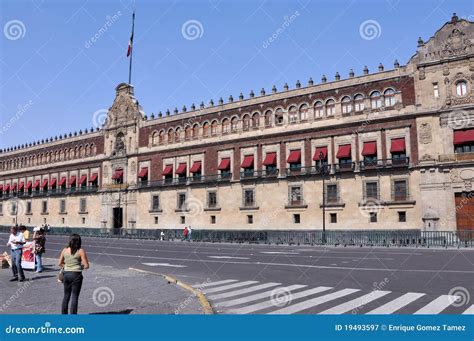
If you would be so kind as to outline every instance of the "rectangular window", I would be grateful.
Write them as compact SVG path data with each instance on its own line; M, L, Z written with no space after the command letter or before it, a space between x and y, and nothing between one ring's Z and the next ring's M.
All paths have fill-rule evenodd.
M211 208L216 208L217 206L217 192L208 192L208 207Z
M85 224L86 222L86 218L84 217L82 217L82 224Z
M155 216L154 219L154 224L158 224L158 216Z
M177 208L180 209L186 209L186 193L179 193L178 195L178 199Z
M399 211L398 214L398 221L401 222L406 222L406 212L404 211Z
M65 199L61 199L60 202L60 213L65 213L66 211L66 201Z
M212 224L216 224L216 216L215 215L211 215L210 218L210 223Z
M160 208L160 204L159 195L152 195L151 204L151 210L154 211L158 211Z
M185 224L186 222L185 216L180 216L180 220L181 224Z
M87 211L87 203L86 198L80 198L80 213L86 213Z
M292 206L296 206L303 205L303 197L302 186L298 186L290 186L289 189L289 205Z
M338 193L338 189L337 184L330 184L326 185L326 203L329 204L333 203L337 203L339 202Z
M408 190L407 181L408 180L405 179L401 180L394 180L393 183L393 200L396 201L404 201L408 200Z
M296 224L300 224L300 220L301 222L300 217L301 219L300 215L301 214L293 214L293 223Z
M378 200L379 195L378 194L378 182L376 181L370 181L366 182L365 183L365 199L373 199Z
M0 203L0 215L3 215L3 203Z
M435 98L438 98L439 96L439 86L437 82L433 83L433 94Z
M47 213L48 211L48 204L47 200L43 200L42 203L42 213Z
M330 223L337 223L337 213L330 213Z
M377 213L375 212L370 212L370 217L369 219L370 223L377 223Z
M16 213L17 208L17 204L16 201L12 201L11 204L11 215L15 215Z
M244 191L243 206L246 207L254 207L255 205L255 196L254 189L245 189Z
M247 215L247 223L249 224L253 224L253 215Z
M65 224L65 218L63 216L62 220L62 224Z
M26 212L27 214L31 214L32 210L32 205L31 201L27 201L26 204Z

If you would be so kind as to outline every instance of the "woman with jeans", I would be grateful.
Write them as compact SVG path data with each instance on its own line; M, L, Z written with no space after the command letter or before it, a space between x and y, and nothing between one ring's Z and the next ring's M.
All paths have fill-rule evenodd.
M64 286L64 296L62 304L62 314L68 314L68 307L72 295L70 310L70 314L77 314L79 294L81 290L83 278L81 270L89 268L89 262L85 251L81 247L81 237L77 234L71 234L68 246L62 250L58 264L63 270L64 278L63 282Z
M42 261L42 255L43 255L45 251L45 247L46 239L44 233L44 229L42 228L36 228L35 227L33 236L34 244L34 251L36 262L36 272L40 274L43 270Z

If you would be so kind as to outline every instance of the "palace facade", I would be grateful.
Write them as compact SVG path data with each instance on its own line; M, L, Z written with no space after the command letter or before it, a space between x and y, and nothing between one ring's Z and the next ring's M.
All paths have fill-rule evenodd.
M198 229L235 230L322 229L324 210L326 228L333 230L371 229L378 230L414 229L431 231L474 229L474 205L471 201L474 170L474 24L455 15L428 40L419 39L416 52L405 66L395 62L393 69L385 70L381 64L376 72L370 73L366 67L359 77L351 70L347 79L336 74L334 82L324 78L317 84L310 79L305 86L298 81L294 89L273 89L228 99L147 117L134 96L133 86L123 83L117 86L115 99L101 128L57 137L4 150L0 154L0 225L9 225L16 222L30 225L48 224L61 227L91 227L133 229L179 229L189 224Z

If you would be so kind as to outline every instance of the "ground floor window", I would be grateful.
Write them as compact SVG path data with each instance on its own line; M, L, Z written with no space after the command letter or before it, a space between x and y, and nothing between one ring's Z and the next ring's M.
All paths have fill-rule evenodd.
M296 224L300 224L301 220L300 214L293 214L293 223Z
M370 216L369 219L370 223L377 223L377 212L370 212Z
M253 215L247 215L247 223L249 224L253 224Z
M215 215L211 215L210 218L210 223L212 224L216 224L216 216Z
M330 223L337 223L337 213L330 213Z
M405 211L401 211L399 212L398 213L398 218L399 222L406 222L406 213Z

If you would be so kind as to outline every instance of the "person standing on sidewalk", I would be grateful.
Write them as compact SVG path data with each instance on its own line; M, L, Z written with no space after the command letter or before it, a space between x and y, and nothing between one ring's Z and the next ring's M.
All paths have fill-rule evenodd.
M78 301L83 281L82 270L90 268L86 252L81 246L81 237L77 234L71 234L68 246L62 250L58 263L58 265L63 269L64 281L63 279L64 291L64 295L62 303L62 314L68 314L69 301L71 300L70 313L73 314L77 314L78 306Z
M35 227L33 236L34 246L34 251L36 262L36 272L40 274L43 270L42 261L42 255L43 255L45 251L45 247L46 239L44 233L44 229L42 228L36 228Z
M22 233L20 233L17 226L13 226L11 229L11 233L7 244L11 249L12 267L13 277L10 281L12 282L17 280L21 282L25 281L25 277L23 269L21 265L22 253L22 248L25 243L25 239Z
M185 225L183 233L183 239L186 241L188 237L188 232L189 232L187 227Z
M191 241L192 235L192 229L190 224L188 227L188 241Z

